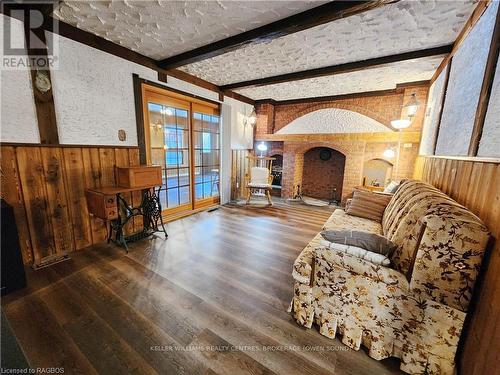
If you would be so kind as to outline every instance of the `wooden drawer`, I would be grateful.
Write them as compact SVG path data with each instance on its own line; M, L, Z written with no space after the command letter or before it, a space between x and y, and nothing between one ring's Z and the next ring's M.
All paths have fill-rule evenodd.
M116 195L106 195L108 196L104 196L104 202L106 207L112 208L116 208L117 206L117 202Z
M108 220L114 220L118 218L118 211L116 206L114 207L106 207L105 210L105 218Z
M143 166L123 167L116 167L116 175L117 185L123 187L128 188L132 188L148 186L162 186L162 172L160 166L149 166L141 165Z
M89 213L103 220L113 220L118 218L118 207L116 197L116 195L107 194L103 194L93 190L89 189L85 191Z

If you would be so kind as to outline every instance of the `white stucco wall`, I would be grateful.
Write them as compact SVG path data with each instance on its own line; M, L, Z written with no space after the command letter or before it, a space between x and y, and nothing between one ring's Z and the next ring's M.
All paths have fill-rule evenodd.
M444 93L444 87L446 79L447 66L440 74L431 86L429 90L428 101L424 121L420 146L420 155L434 155L434 147L442 104L442 100Z
M0 142L6 142L40 143L40 138L37 123L30 72L28 69L4 70L0 70L0 86L1 90L0 103ZM23 43L24 39L24 34L23 23L15 19L0 14L0 30L3 30L4 22L10 22L11 34L18 46L18 42ZM4 58L3 34L0 38L0 58Z
M294 120L289 124L284 127L277 132L279 134L307 134L312 133L316 134L323 133L348 133L371 132L386 132L391 131L388 127L377 121L362 114L348 110L332 108L322 109L308 113Z
M491 93L489 103L483 128L482 137L480 141L478 152L478 156L483 157L496 157L500 158L500 64L497 64L496 69L495 76Z
M436 155L447 155L454 156L467 155L469 144L466 140L470 139L472 132L480 91L482 85L487 57L499 2L494 0L488 8L466 38L452 60L449 80L440 127L436 150ZM457 143L457 139L463 140Z
M90 47L60 36L54 35L54 43L59 43L60 53L59 68L52 71L52 78L57 119L60 142L66 144L119 145L137 145L137 138L132 73L138 74L142 78L213 100L218 100L218 94L214 92L169 76L166 84L157 80L157 72L141 65L133 63L102 51ZM123 142L118 140L118 129L125 129L128 138Z
M245 126L245 118L252 113L253 106L230 98L225 98L224 102L231 106L231 149L253 149L253 128L249 125Z

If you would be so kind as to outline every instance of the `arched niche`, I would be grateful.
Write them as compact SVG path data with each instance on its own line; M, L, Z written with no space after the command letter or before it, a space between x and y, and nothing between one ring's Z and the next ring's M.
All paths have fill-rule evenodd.
M313 147L305 152L303 156L302 186L301 189L303 195L319 199L341 201L343 184L346 158L344 154L334 149L327 147Z

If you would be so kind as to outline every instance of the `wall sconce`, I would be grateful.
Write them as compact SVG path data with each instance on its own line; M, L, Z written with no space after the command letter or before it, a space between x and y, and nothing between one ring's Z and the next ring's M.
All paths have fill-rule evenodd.
M267 151L268 147L267 146L264 142L262 142L257 145L257 149L259 150L261 154L260 156L262 157L264 152Z
M383 155L386 159L387 158L391 159L395 157L395 151L391 148L386 149L383 153Z
M416 93L412 93L409 101L402 107L405 108L407 112L407 116L410 118L414 117L416 114L420 105L420 103L417 99L416 97Z
M391 122L391 126L394 128L400 130L409 127L411 123L411 120L409 119L401 119L397 120L392 120Z
M391 126L398 130L404 129L410 126L412 122L412 119L416 114L420 105L416 97L416 93L412 93L409 101L401 107L406 111L407 119L400 119L391 121Z
M255 107L254 107L250 115L245 118L244 126L251 125L249 126L254 127L256 123L257 119L257 115L256 112Z

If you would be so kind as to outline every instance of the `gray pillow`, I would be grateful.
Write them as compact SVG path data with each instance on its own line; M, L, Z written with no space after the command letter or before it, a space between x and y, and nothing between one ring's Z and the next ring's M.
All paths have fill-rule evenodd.
M346 245L359 247L369 251L381 254L390 257L392 253L397 249L397 245L383 236L370 232L358 230L326 230L321 232L322 237L327 241Z

